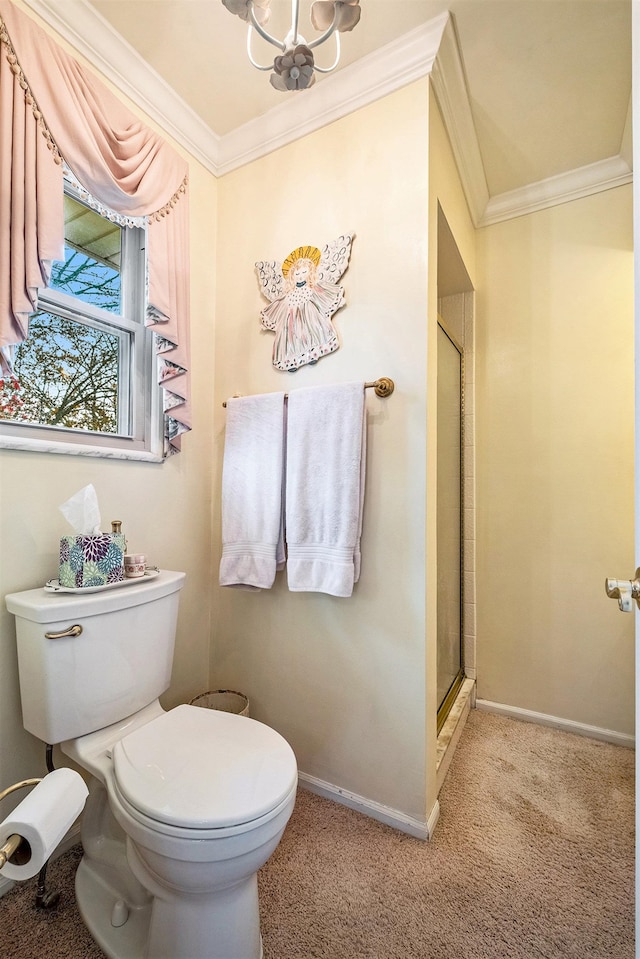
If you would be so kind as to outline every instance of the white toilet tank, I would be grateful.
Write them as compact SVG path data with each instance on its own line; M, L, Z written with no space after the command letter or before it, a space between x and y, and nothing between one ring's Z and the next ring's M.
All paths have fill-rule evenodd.
M180 591L185 581L185 573L162 570L155 577L126 581L122 586L88 593L51 593L42 588L6 595L7 609L15 615L21 696L24 728L40 739L51 744L79 737L131 715L157 699L170 683ZM45 634L65 632L74 626L81 626L80 634L48 639Z

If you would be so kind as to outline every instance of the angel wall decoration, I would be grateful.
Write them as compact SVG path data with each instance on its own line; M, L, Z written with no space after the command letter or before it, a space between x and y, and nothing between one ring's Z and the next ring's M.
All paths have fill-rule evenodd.
M313 364L322 357L338 349L340 344L332 322L333 314L345 303L343 286L337 285L348 265L353 235L343 235L324 246L322 252L315 246L301 246L292 251L282 264L277 261L261 261L256 264L261 292L271 303L261 311L261 326L276 333L271 361L276 369L292 372L307 364Z

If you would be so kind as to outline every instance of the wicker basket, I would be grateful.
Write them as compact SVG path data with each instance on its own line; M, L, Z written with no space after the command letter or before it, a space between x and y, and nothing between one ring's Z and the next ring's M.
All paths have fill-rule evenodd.
M249 716L249 699L242 693L230 690L216 690L201 694L191 700L190 705L219 710L236 714L243 716Z

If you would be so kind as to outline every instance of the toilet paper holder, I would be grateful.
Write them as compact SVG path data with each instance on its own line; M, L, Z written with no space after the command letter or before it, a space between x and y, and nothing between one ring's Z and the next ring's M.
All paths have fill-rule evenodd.
M28 861L31 855L31 850L27 841L21 836L17 834L12 834L0 848L0 871L5 866L7 862L13 858L17 865ZM0 801L12 793L20 789L36 785L42 781L41 778L32 778L15 783L0 792Z
M35 905L37 909L52 910L56 908L60 899L60 895L58 891L47 890L47 876L48 862L47 860L39 871L35 897ZM19 847L22 846L21 853L29 853L29 857L25 861L30 857L30 850L26 849L24 837L14 834L9 836L2 848L3 860L0 864L0 871L7 861L14 857ZM18 782L0 792L0 801L18 789L35 786L41 782L42 778L33 778ZM47 773L53 772L55 768L53 760L53 745L47 743L45 751L45 762ZM16 839L20 839L13 852L7 850L6 846L13 846Z

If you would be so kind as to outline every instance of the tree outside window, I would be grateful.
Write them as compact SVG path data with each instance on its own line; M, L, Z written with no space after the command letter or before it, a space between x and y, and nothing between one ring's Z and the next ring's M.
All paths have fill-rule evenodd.
M123 227L85 204L69 183L65 187L65 259L53 265L49 288L39 290L39 309L30 318L28 339L13 348L13 374L0 379L0 421L17 426L44 428L78 432L109 436L144 444L149 425L149 391L153 382L152 334L144 327L145 231L140 228Z

